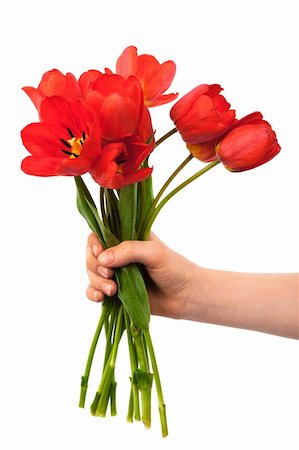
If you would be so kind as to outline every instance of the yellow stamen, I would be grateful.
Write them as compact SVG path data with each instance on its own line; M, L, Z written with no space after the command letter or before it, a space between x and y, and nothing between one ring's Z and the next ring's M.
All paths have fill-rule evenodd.
M80 156L84 141L83 142L83 138L76 139L74 136L73 138L68 140L68 142L71 146L71 152L70 159L73 159Z
M68 148L68 150L62 149L62 153L63 152L68 155L70 159L72 159L80 157L81 153L84 143L85 140L88 136L83 132L81 137L79 138L74 137L74 136L67 140L61 139L62 143Z

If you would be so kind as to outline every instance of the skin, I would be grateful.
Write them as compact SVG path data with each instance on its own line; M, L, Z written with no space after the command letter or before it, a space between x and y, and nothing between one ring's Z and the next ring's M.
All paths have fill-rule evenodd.
M257 331L290 338L299 339L299 275L294 273L287 274L262 274L244 273L216 270L200 267L166 246L162 241L152 234L149 241L127 241L104 251L96 235L92 232L88 239L86 257L87 272L90 282L86 292L89 299L98 302L102 301L105 295L111 296L117 292L117 286L113 278L115 268L136 262L144 265L148 276L147 284L152 314L177 319L183 319L215 324Z

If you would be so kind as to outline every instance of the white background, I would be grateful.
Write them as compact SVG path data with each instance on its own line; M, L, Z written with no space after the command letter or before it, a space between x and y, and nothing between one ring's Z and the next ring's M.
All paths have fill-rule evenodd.
M36 111L20 88L25 85L37 86L43 73L52 68L73 72L76 76L88 69L114 68L115 60L127 45L136 45L141 53L153 53L161 62L171 58L177 63L177 75L170 91L184 93L201 83L220 83L224 88L224 94L236 110L238 118L259 109L276 131L283 151L268 164L249 172L231 174L220 165L181 193L166 206L154 226L154 230L167 244L202 266L238 271L265 272L298 272L298 11L294 2L164 1L61 2L4 2L1 27L3 52L1 67L2 76L1 167L2 274L6 273L6 288L2 296L1 325L3 357L1 369L3 398L2 449L119 449L298 450L299 388L298 341L242 330L154 317L151 324L166 399L170 436L166 439L161 439L157 410L154 402L152 430L146 431L141 424L127 424L125 419L129 392L129 369L126 345L120 348L118 372L118 418L99 419L90 416L88 406L99 382L100 364L93 372L86 411L77 407L80 380L93 331L100 311L99 305L86 301L85 246L88 229L76 210L74 181L70 178L39 178L26 176L19 170L20 162L27 154L20 141L19 131L27 124L37 120ZM153 155L155 190L187 155L179 136L174 136ZM158 137L173 127L168 115L170 105L151 110ZM184 178L198 169L200 163L195 161L184 174Z

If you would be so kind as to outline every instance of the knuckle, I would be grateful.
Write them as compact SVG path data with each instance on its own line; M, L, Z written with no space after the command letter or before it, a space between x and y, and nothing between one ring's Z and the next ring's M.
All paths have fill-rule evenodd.
M119 244L119 248L126 253L129 252L132 246L132 243L129 241L124 241Z
M164 253L164 251L159 242L155 241L152 241L150 244L152 248L152 252L155 256L155 259L159 260L163 257Z

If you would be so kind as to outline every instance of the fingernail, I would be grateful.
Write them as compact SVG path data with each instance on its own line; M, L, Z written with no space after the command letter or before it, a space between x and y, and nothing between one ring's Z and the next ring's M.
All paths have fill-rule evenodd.
M97 272L102 276L105 278L109 278L109 277L108 274L109 276L108 270L107 268L100 266L97 267Z
M92 245L92 251L95 257L96 256L97 258L98 252L99 250L97 245L93 244L95 245Z
M100 293L98 291L94 291L93 296L95 301L99 301L98 294Z
M108 283L103 283L101 287L105 294L109 295L110 297L112 290L112 286Z
M100 264L105 265L111 263L114 259L114 257L113 252L108 250L103 252L98 256L98 260Z

